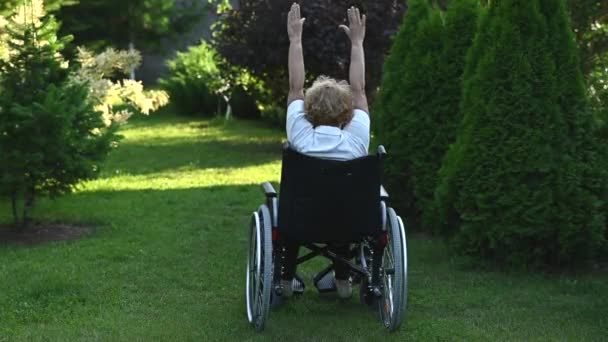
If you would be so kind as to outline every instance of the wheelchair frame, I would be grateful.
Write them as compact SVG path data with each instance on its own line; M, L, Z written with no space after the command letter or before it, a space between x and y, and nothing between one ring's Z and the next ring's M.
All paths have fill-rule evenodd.
M329 247L314 243L301 244L311 251L303 256L298 257L297 264L301 264L317 256L322 256L332 261L339 260L347 264L353 276L353 283L360 283L360 301L366 305L378 310L384 327L389 331L396 331L404 320L407 303L407 244L405 231L402 219L387 204L389 196L384 187L380 185L380 208L382 215L382 230L374 236L369 236L358 242L354 242L355 248L351 249L349 257L355 257L355 263L332 252ZM264 329L272 305L280 302L282 298L282 289L280 282L282 267L281 259L283 250L281 238L278 233L278 200L277 193L271 184L267 182L261 185L267 200L252 215L250 230L246 285L246 300L248 321L259 331ZM387 155L383 146L378 147L378 157L382 159ZM323 271L329 271L330 267Z

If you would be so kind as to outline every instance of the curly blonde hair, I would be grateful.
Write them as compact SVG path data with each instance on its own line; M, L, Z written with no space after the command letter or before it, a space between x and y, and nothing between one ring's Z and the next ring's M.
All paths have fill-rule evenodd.
M349 123L353 117L353 97L350 85L345 81L338 81L332 78L325 76L320 76L315 80L310 88L306 90L305 97L305 105L306 117L315 127L322 125L340 127L340 128Z

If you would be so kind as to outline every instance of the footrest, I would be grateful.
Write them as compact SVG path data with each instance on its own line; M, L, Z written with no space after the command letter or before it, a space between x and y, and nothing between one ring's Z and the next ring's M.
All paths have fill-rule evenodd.
M271 307L274 308L279 307L283 303L285 299L282 294L281 287L278 283L276 283L272 292L271 293ZM293 280L292 285L292 291L294 295L302 295L305 289L305 284L303 280L296 274Z
M334 274L332 264L323 270L314 277L314 284L317 289L320 293L334 292L336 291L336 287L334 279Z
M305 284L303 280L296 274L293 280L292 285L292 290L294 294L301 294L304 292L305 288Z

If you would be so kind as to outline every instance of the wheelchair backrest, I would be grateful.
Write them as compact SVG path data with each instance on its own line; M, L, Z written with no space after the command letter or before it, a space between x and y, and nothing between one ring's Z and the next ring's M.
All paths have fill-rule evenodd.
M280 235L297 242L356 242L367 236L375 235L381 231L380 189L382 165L380 157L372 155L348 161L335 161L310 157L299 153L286 146L283 151L282 170L279 203L278 228Z

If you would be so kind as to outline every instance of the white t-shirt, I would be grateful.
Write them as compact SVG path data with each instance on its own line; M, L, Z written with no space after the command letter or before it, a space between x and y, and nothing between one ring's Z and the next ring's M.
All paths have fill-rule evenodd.
M301 153L306 155L325 159L340 160L349 160L365 156L367 156L370 142L370 119L368 114L361 110L355 109L352 121L342 129L332 126L318 126L314 128L305 116L304 100L295 100L288 106L286 122L286 130L288 140L292 148Z

